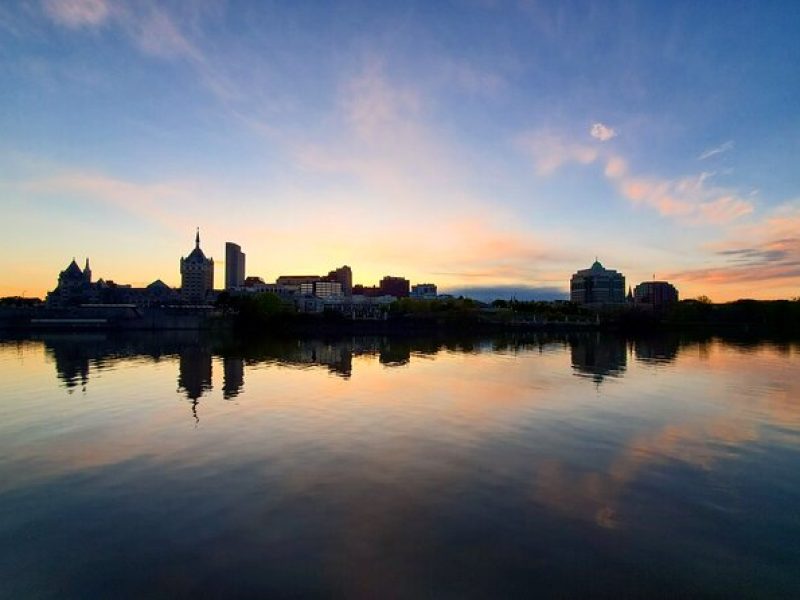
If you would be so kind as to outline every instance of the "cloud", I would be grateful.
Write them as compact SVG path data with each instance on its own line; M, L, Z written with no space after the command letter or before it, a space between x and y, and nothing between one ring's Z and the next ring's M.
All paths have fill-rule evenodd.
M589 165L601 160L606 161L603 174L615 187L620 195L636 206L646 206L655 210L662 216L674 218L691 225L728 223L753 212L754 206L752 202L740 196L737 191L711 184L714 173L702 172L696 175L674 178L663 178L633 174L626 160L622 157L598 147L571 141L563 136L545 131L525 133L517 139L517 145L531 157L537 174L549 175L565 164L574 163Z
M228 66L217 62L204 52L177 23L194 22L204 16L201 3L189 3L185 5L183 18L176 18L158 2L144 0L134 3L112 2L108 0L43 0L44 14L55 23L72 29L105 26L114 26L143 54L164 60L185 61L194 71L203 85L222 101L229 101L240 96L238 88L224 73Z
M621 195L636 205L643 205L656 209L662 216L678 218L689 224L717 224L728 223L754 211L752 203L738 196L733 191L706 184L711 174L703 172L697 175L674 179L632 176L627 173L627 169L615 159L610 159L606 167L605 174L616 186Z
M590 135L594 138L599 140L603 142L610 140L618 135L616 131L612 128L607 126L599 122L595 122L591 127L590 131Z
M46 15L58 24L71 28L76 28L97 26L105 22L110 14L110 7L106 0L43 0L43 8Z
M762 220L735 228L728 240L711 246L721 261L709 267L686 270L670 274L670 278L688 281L701 281L706 284L718 284L773 283L773 289L782 284L796 288L796 281L800 274L800 202L791 202L773 210ZM760 286L751 295L763 297L765 292L774 296L775 292Z
M734 143L731 139L717 147L709 149L703 152L698 158L698 160L704 160L718 154L720 154L732 149L734 147Z
M589 145L572 142L558 135L548 132L525 133L517 139L517 145L525 151L533 160L537 174L542 175L550 175L565 164L576 163L587 165L596 161L601 153L595 148Z

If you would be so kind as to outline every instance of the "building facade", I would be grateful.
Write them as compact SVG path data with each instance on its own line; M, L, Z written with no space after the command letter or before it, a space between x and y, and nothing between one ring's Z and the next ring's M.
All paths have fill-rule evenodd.
M239 245L232 242L226 242L225 285L225 290L238 289L244 285L245 277L245 253L242 252Z
M181 283L181 297L184 302L191 303L204 303L209 293L213 291L214 271L214 263L213 258L206 258L200 247L199 229L198 229L195 242L195 247L188 256L180 259Z
M320 281L305 283L300 284L299 294L306 296L315 296L319 298L340 297L344 295L343 291L343 287L341 283L337 281L320 280Z
M337 269L330 271L325 280L332 282L339 282L341 285L343 295L347 296L351 296L353 292L352 271L350 267L345 265Z
M70 264L59 274L57 287L47 295L46 301L49 306L58 307L76 306L85 303L97 302L97 287L92 281L92 274L87 257L85 267L82 271L73 257Z
M422 283L412 286L411 288L410 297L417 299L437 299L437 285L430 283Z
M678 290L671 284L665 281L651 281L647 282L643 282L636 286L634 290L634 302L638 305L649 305L655 307L664 307L678 302L679 298Z
M383 295L392 296L397 298L408 297L410 292L410 281L402 277L385 276L380 282L379 287L382 296Z
M625 277L617 271L604 268L597 259L589 269L579 270L570 279L570 301L583 305L590 304L623 304L625 300Z

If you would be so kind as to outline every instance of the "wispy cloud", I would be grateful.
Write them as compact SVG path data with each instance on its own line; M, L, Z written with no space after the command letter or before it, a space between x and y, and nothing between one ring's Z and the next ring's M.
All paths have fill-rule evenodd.
M629 174L623 161L617 157L612 157L606 164L605 174L616 186L620 194L635 205L641 205L653 208L662 216L677 218L689 224L721 224L730 222L753 212L754 208L752 203L740 197L735 191L715 186L709 183L712 175L706 172L696 175L674 179L640 176Z
M621 156L608 152L605 148L574 141L564 136L547 131L526 133L517 139L517 145L532 158L536 172L540 175L550 175L564 165L571 163L589 165L601 160L605 161L604 175L615 187L620 195L636 206L646 206L657 210L660 215L677 219L688 224L718 224L727 223L753 212L754 206L752 202L744 198L735 190L713 185L712 180L714 173L704 172L694 175L675 178L666 178L632 173L626 160ZM607 132L598 131L597 136L606 136Z
M596 122L591 126L590 135L594 138L604 142L610 140L618 135L617 131L610 127L600 122Z
M590 145L572 141L554 133L545 131L543 132L532 132L524 134L517 139L517 145L532 158L537 174L542 175L550 175L564 165L571 163L577 163L587 165L596 161L600 156L600 150Z
M734 144L733 140L729 140L720 145L716 147L712 148L706 150L698 156L698 160L704 160L716 155L726 152L734 148Z
M111 13L110 6L107 0L43 0L42 4L46 15L58 24L71 28L91 27L100 25L106 21Z
M672 278L688 281L701 281L705 284L718 285L752 283L770 283L775 289L782 284L790 285L800 275L800 203L795 200L773 210L762 219L750 224L736 227L727 240L710 246L719 260L710 266L671 273ZM761 297L765 294L775 297L775 293L762 286L751 294Z
M193 69L204 86L221 100L227 101L237 98L240 94L237 87L225 73L224 65L219 65L201 49L197 42L191 39L180 25L178 20L160 3L147 0L135 3L116 2L111 0L43 0L44 15L57 24L72 29L112 26L116 28L144 55L171 61L183 61ZM189 4L187 10L193 13L193 19L183 19L190 22L202 12L199 4Z

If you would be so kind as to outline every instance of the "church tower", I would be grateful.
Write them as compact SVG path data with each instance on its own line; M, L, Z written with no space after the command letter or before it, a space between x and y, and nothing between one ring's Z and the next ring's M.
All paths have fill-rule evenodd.
M83 271L83 275L87 283L91 283L92 279L92 272L90 268L89 262L89 258L87 256L85 263L85 267Z

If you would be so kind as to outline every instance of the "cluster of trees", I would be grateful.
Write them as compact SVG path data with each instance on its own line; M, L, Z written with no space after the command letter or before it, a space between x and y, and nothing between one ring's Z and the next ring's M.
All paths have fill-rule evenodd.
M793 300L774 300L770 301L742 300L716 305L706 298L702 297L694 300L684 300L671 307L664 317L667 323L678 325L694 325L731 326L742 325L758 328L796 332L800 331L800 297Z
M226 314L233 314L238 324L245 324L249 326L265 326L283 320L286 316L295 313L293 304L285 303L278 295L271 293L263 293L240 295L232 295L227 292L221 292L217 298L216 306Z
M29 307L41 305L44 302L38 298L33 298L17 296L1 297L0 300L0 306L9 307Z

